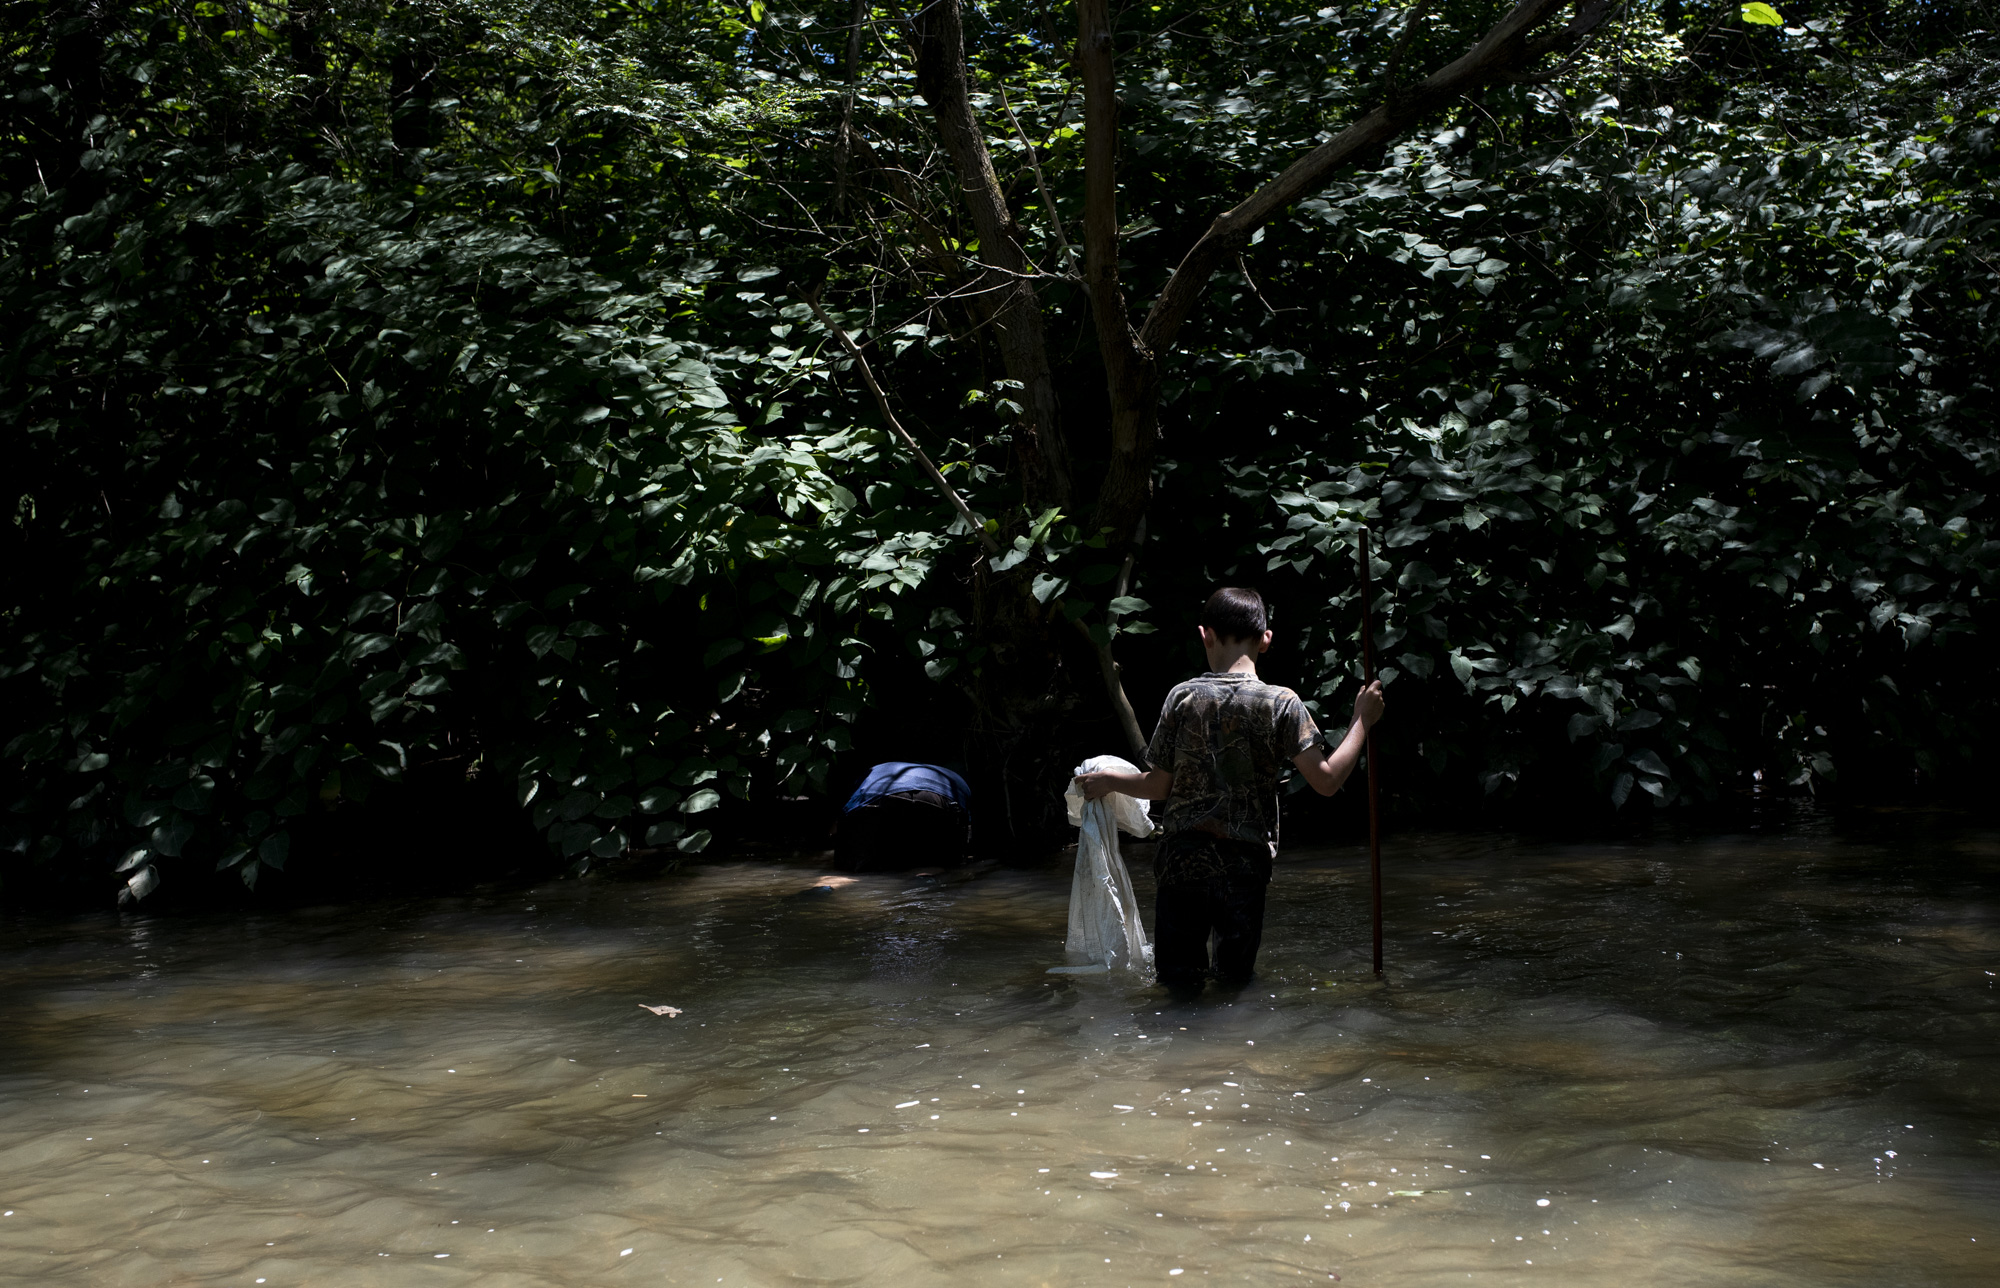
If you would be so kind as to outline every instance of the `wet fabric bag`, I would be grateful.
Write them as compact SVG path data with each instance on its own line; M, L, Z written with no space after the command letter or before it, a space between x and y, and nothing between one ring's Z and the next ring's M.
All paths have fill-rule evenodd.
M1080 828L1065 949L1070 965L1051 968L1049 973L1080 974L1125 970L1143 972L1150 968L1152 956L1129 875L1119 850L1118 831L1143 839L1154 832L1148 802L1116 791L1096 801L1087 801L1073 779L1065 792L1070 823ZM1084 762L1074 773L1102 772L1139 773L1138 767L1116 756L1096 756Z

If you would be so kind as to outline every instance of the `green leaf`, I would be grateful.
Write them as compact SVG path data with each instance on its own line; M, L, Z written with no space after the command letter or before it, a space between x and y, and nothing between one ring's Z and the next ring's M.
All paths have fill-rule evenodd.
M1757 25L1782 26L1784 21L1779 12L1770 5L1759 0L1751 1L1740 6L1740 16L1745 23Z
M720 805L721 796L715 789L703 788L692 793L679 807L680 811L685 814L693 814L707 811Z
M1006 572L1031 557L1034 544L1028 537L1016 537L1011 548L990 561L990 566L994 572Z
M1644 774L1663 779L1671 778L1671 772L1655 751L1646 748L1628 757L1626 762Z
M1629 772L1622 772L1617 775L1610 792L1610 798L1614 808L1621 808L1629 798L1635 782L1635 776Z
M351 663L365 657L384 651L393 645L393 636L377 633L373 634L351 636L344 654L345 660Z
M176 819L153 829L150 835L150 847L159 854L169 857L178 857L187 841L194 835L194 825L182 819Z

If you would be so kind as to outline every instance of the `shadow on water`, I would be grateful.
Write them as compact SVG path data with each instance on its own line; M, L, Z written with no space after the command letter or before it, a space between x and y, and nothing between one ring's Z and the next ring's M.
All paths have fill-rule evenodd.
M1401 839L1390 857L1388 974L1368 974L1364 856L1353 848L1299 850L1280 859L1258 983L1179 1005L1134 979L1045 975L1061 957L1067 869L868 876L821 886L817 867L773 861L290 912L14 922L0 966L0 1283L381 1283L601 1284L623 1275L684 1284L1332 1282L1422 1285L1540 1277L1571 1284L1985 1284L2000 1281L2000 1116L1992 1071L2000 1029L2000 836L1890 824L1865 830L1568 846L1454 835Z

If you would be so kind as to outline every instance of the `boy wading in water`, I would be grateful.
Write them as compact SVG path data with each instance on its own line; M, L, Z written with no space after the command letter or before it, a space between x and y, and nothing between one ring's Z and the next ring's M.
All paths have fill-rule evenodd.
M1362 755L1366 734L1385 710L1380 683L1370 683L1356 697L1350 728L1333 750L1295 692L1259 681L1254 660L1272 644L1264 601L1256 590L1227 587L1216 590L1204 604L1199 631L1210 669L1169 692L1140 774L1093 772L1076 779L1088 800L1114 792L1165 802L1163 834L1155 855L1156 892L1154 959L1159 983L1177 991L1199 991L1210 971L1209 943L1215 941L1214 976L1224 987L1240 987L1252 978L1278 836L1278 784L1289 761L1320 795L1331 796L1343 785Z

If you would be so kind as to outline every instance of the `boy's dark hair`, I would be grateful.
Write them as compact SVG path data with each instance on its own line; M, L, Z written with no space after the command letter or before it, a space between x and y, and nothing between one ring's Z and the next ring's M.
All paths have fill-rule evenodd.
M1250 588L1223 587L1214 591L1205 603L1200 618L1200 625L1210 629L1220 641L1257 640L1267 630L1267 612L1265 603L1257 590Z

